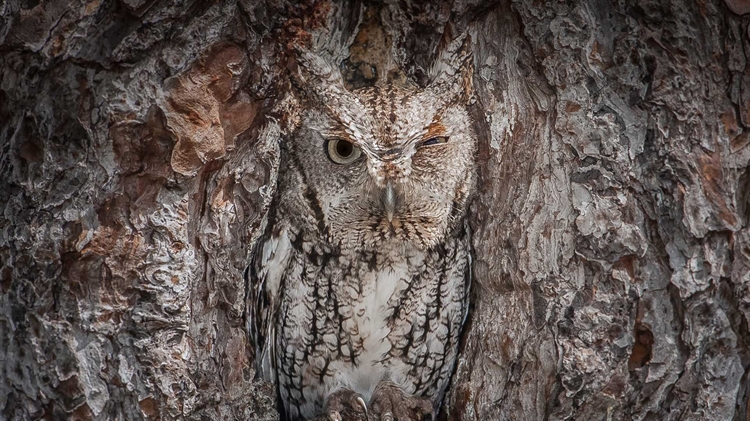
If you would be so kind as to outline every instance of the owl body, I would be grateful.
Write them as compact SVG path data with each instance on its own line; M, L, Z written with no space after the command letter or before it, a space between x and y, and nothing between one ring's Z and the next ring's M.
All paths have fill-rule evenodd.
M432 250L394 249L375 252L339 250L285 229L278 238L269 239L269 246L286 247L289 255L266 253L273 258L265 262L269 276L279 276L283 290L280 300L279 316L275 328L275 376L279 393L288 419L310 419L322 411L327 395L341 388L352 390L368 401L380 381L390 381L409 394L434 397L433 404L438 405L452 372L462 324L466 314L469 282L468 232L463 229L461 235Z
M465 217L467 203L475 185L476 138L466 106L466 81L465 56L444 67L427 88L373 87L351 92L345 89L336 68L311 54L300 59L302 76L308 85L298 130L283 142L277 193L249 272L253 295L248 298L249 329L255 346L258 371L266 380L275 381L286 420L312 419L323 412L331 395L340 389L352 390L368 403L380 384L387 381L406 395L427 399L436 413L455 364L461 330L467 313L470 278L470 236Z

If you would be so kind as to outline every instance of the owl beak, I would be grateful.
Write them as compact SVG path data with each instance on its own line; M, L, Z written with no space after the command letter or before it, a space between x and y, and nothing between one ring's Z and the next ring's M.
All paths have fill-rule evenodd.
M389 223L391 223L393 219L395 212L397 204L397 195L394 187L392 182L388 181L386 185L385 189L383 193L383 206Z

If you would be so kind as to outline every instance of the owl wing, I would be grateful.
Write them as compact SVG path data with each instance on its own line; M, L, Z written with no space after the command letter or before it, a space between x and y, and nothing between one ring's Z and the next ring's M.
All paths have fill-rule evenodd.
M251 263L246 273L248 284L247 314L248 318L247 325L255 350L255 360L256 376L275 383L275 329L279 306L283 288L283 276L288 264L292 248L288 234L286 230L281 230L278 234L272 233L264 241L260 241L256 246Z

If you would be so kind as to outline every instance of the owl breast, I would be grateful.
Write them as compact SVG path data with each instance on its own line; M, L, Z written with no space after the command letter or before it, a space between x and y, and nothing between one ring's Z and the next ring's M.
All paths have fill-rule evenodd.
M283 289L276 328L276 360L278 388L288 419L306 419L322 411L326 396L342 387L355 391L368 401L379 382L387 380L398 385L407 393L432 397L437 405L452 373L461 328L467 308L469 254L468 249L468 232L462 229L462 234L433 250L421 250L399 247L383 252L364 253L333 250L323 242L306 240L284 231L280 237L289 240L290 256L279 254L279 259L287 259L284 265L266 261L267 268L288 268L280 274L281 283L296 286ZM278 276L270 269L268 279Z

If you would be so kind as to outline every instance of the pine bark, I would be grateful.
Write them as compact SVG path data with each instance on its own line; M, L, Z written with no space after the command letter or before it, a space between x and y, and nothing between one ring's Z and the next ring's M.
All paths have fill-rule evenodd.
M475 118L480 136L480 187L470 211L474 248L472 309L462 344L462 352L441 417L451 420L748 420L750 347L750 127L749 4L741 0L540 2L531 0L430 2L158 1L11 0L0 3L0 404L0 419L189 420L215 419L276 420L273 386L254 380L252 349L244 328L245 269L276 179L278 147L286 135L291 45L325 37L347 40L339 64L351 88L403 74L420 84L446 35L470 32L474 57Z

